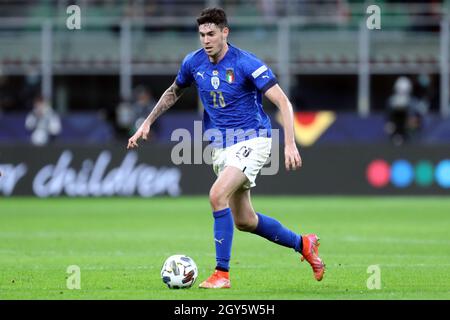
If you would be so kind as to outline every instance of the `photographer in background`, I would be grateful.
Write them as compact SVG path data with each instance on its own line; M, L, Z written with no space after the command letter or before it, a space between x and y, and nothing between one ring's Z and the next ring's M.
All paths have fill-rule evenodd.
M136 131L141 125L147 116L152 110L156 103L150 90L143 86L138 86L134 91L134 97L132 103L126 102L121 102L116 109L116 124L120 133L126 136ZM157 128L155 128L155 132L157 133Z
M424 116L428 112L429 102L424 98L418 98L413 92L413 83L407 76L400 76L396 81L394 85L394 92L389 98L387 104L387 122L385 126L385 131L389 136L392 143L397 146L403 145L403 144L411 139L413 134L418 132L421 130Z
M25 125L26 129L32 131L31 138L31 142L33 145L40 146L48 144L51 140L61 132L61 121L59 115L55 112L47 101L43 97L39 95L34 99L32 111L28 114L26 118Z

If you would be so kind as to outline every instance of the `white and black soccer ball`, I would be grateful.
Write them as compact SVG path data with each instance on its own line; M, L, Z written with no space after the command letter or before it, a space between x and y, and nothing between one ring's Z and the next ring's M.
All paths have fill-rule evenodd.
M178 255L173 255L166 259L162 267L161 272L161 277L163 281L170 289L174 289L189 288L193 285L197 278L198 274L198 269L193 259L185 255L176 254Z

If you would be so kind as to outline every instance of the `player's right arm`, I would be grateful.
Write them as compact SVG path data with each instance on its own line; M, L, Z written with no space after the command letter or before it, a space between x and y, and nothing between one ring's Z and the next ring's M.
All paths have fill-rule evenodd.
M128 141L127 149L138 147L137 141L141 138L144 140L147 140L151 125L155 122L157 118L173 106L183 93L185 89L177 85L175 81L163 94L151 112L136 132Z

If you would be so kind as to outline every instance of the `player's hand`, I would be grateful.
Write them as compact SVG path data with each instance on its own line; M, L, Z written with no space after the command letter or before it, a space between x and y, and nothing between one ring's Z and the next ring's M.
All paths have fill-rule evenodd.
M128 141L127 149L134 148L138 147L139 146L137 142L141 137L143 140L147 140L149 132L150 132L150 125L145 120L136 132Z
M302 160L296 145L294 143L290 144L285 145L285 165L287 170L295 170L299 169L302 165Z

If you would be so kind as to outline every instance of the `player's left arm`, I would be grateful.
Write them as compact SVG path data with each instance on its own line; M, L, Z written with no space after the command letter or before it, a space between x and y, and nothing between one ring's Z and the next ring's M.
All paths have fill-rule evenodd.
M293 112L292 104L291 103L286 95L278 84L275 84L265 92L265 96L274 104L277 106L280 111L282 118L284 131L285 143L285 165L287 170L291 169L296 170L302 166L302 160L299 152L296 145L294 135Z

